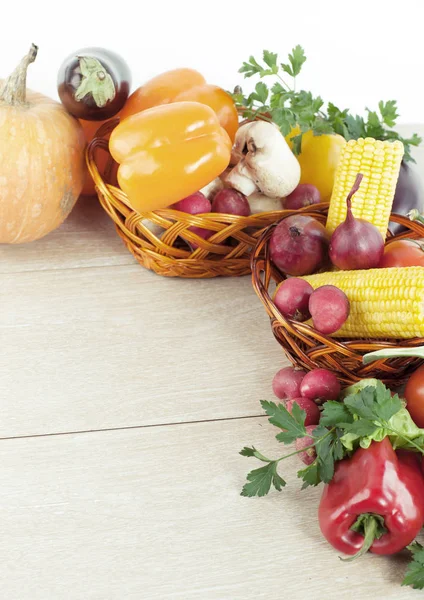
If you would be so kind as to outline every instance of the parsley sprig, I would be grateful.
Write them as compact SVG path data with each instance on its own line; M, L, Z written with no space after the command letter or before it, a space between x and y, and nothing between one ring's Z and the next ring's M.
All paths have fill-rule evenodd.
M309 435L305 426L306 413L295 403L291 414L282 404L265 401L261 401L262 408L269 417L269 422L281 430L275 437L282 444L290 444L298 440L312 435L312 442L305 448L291 452L276 459L268 458L254 447L244 447L239 454L248 457L253 457L266 464L250 472L241 494L249 497L266 495L272 486L279 492L287 484L278 472L279 463L285 459L310 448L315 448L316 457L313 463L296 473L303 482L302 489L311 486L315 486L322 482L327 483L333 478L336 462L351 454L359 447L367 447L374 441L380 441L386 437L390 438L393 447L401 447L424 454L424 431L416 427L405 408L403 402L397 394L392 396L390 390L380 381L375 381L375 385L368 385L360 389L355 389L344 398L343 402L331 401L324 402L320 423Z
M300 73L306 58L303 48L298 44L289 55L287 62L280 62L276 53L264 50L261 63L250 55L249 62L244 62L239 71L246 78L257 76L262 80L257 83L253 92L246 97L238 85L233 95L234 99L246 118L253 118L259 115L268 120L275 122L286 137L294 127L299 126L300 133L292 137L294 154L300 154L303 133L311 129L315 135L334 133L342 135L346 140L370 137L381 140L399 140L403 142L405 150L404 160L415 162L411 155L411 147L421 144L421 138L415 133L409 138L403 138L393 129L399 116L396 100L379 101L378 110L365 109L367 118L350 114L349 109L340 109L329 101L326 110L322 98L304 90L296 91L296 78ZM269 87L262 79L273 77L274 81Z
M419 542L415 542L407 547L412 553L412 561L409 563L402 585L408 585L415 589L424 589L424 548Z

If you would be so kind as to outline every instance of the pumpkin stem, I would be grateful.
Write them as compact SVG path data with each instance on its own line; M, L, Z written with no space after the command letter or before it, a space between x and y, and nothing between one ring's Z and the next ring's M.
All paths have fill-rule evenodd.
M17 67L9 77L4 82L0 89L0 101L12 105L26 105L26 81L28 65L35 61L37 54L38 48L36 45L32 44L29 52L21 61Z

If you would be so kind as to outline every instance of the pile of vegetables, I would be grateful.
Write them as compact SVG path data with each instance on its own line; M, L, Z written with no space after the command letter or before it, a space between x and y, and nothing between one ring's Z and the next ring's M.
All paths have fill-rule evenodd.
M381 381L373 379L364 380L341 391L334 374L324 369L318 369L308 372L288 367L276 373L273 382L273 391L281 403L261 401L262 407L269 418L269 422L280 430L275 439L284 444L295 444L294 450L278 458L269 458L254 447L245 447L239 452L242 456L255 458L264 464L249 473L241 494L246 497L263 496L269 493L271 487L280 492L287 484L279 472L280 462L296 454L305 465L296 473L303 483L302 489L323 483L324 487L318 510L318 521L323 536L339 552L349 557L342 560L353 560L369 551L376 554L391 555L408 548L413 555L402 584L424 589L424 548L415 540L424 525L424 431L418 424L424 424L424 368L417 370L410 379L405 390L405 400L387 389Z
M306 57L300 45L293 49L287 63L280 63L276 54L265 50L262 64L252 57L239 69L245 76L261 78L248 96L238 86L233 94L207 82L199 72L186 68L164 72L131 92L131 72L119 54L103 48L83 48L66 57L58 72L58 92L61 104L26 89L27 68L36 58L38 49L34 44L10 77L0 83L0 139L7 150L2 157L0 195L0 243L21 243L38 239L60 225L72 209L79 195L95 193L84 164L84 151L100 125L111 119L120 120L108 139L113 165L106 154L99 158L99 170L124 191L132 207L141 213L167 208L192 215L219 213L245 218L261 212L293 211L329 201L327 224L307 215L296 213L275 224L270 241L270 259L283 276L273 299L283 318L308 323L324 335L348 338L398 338L424 337L424 242L402 239L385 245L386 231L398 232L400 227L390 222L391 211L423 222L424 195L408 164L412 160L411 149L422 141L416 134L405 140L393 129L398 115L395 101L379 102L378 112L367 109L367 119L354 115L303 90L297 91L295 83ZM245 447L240 454L258 459L264 465L248 473L242 496L264 496L272 486L280 492L286 483L277 470L282 460L296 453L305 465L298 473L304 487L325 484L317 516L324 537L350 560L364 553L392 554L409 547L413 557L403 583L424 589L424 548L414 541L424 524L424 366L411 376L402 399L377 380L365 380L343 391L335 375L324 368L307 372L289 367L279 371L273 379L273 390L280 403L261 402L270 422L280 429L276 440L296 446L293 452L272 460L253 447ZM395 356L424 356L424 348L395 348L365 355L364 362ZM193 225L190 246L195 251L201 239L209 239L215 232ZM159 238L164 230L144 217L142 224ZM270 88L264 82L275 78ZM239 112L246 120L239 124Z
M16 70L0 87L0 109L4 114L1 136L11 150L3 162L4 177L10 184L2 189L0 242L17 243L39 238L58 226L70 212L80 194L95 194L93 182L84 164L84 144L90 142L99 127L110 119L121 120L110 137L109 147L113 160L105 153L99 152L98 165L100 171L110 183L121 186L135 210L142 212L167 208L198 215L214 212L246 217L263 212L279 212L283 207L291 210L328 201L332 195L335 171L347 140L365 137L403 142L405 152L395 196L394 209L404 213L413 209L422 212L423 195L407 164L411 160L410 149L421 141L417 135L403 140L392 128L398 115L395 101L379 103L380 114L369 110L367 121L329 103L325 111L322 99L302 90L296 92L295 81L306 58L300 45L294 48L287 63L278 64L277 54L265 51L262 65L252 57L240 70L246 77L259 76L261 80L250 95L244 96L239 87L233 95L207 82L201 73L189 68L175 69L158 75L131 92L132 75L124 59L110 49L91 47L77 50L64 59L58 71L57 84L60 104L26 90L26 70L38 52L34 45ZM206 240L215 232L193 226L193 234ZM158 238L164 231L144 218L143 224ZM276 79L270 89L263 80ZM239 114L243 114L247 121L239 124ZM286 83L286 77L292 78L292 86ZM45 177L45 173L53 173L55 177ZM194 250L197 242L189 242Z

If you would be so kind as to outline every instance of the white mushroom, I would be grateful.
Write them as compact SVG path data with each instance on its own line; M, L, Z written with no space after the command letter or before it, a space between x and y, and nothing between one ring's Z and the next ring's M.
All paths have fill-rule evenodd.
M160 239L165 230L164 228L148 219L143 219L141 222L142 226L143 225L150 231L158 238Z
M255 214L265 212L271 212L278 211L283 209L282 203L282 199L278 198L271 198L260 193L256 192L248 197L247 199L251 210L251 214Z
M225 180L227 184L247 196L251 195L255 192L260 192L270 198L282 198L291 193L297 186L300 180L300 165L277 126L266 121L258 121L248 123L240 127L236 135L232 157L237 163L227 176Z
M202 188L200 191L212 202L215 196L218 192L219 191L224 188L224 184L222 179L220 178L222 177L217 177L211 182Z

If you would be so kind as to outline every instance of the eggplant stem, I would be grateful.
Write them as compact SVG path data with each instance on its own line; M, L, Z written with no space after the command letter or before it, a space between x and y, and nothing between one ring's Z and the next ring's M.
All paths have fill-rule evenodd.
M406 357L411 357L424 358L424 346L413 348L389 348L372 352L364 355L362 361L364 365L366 365L372 362L377 360L389 358Z

